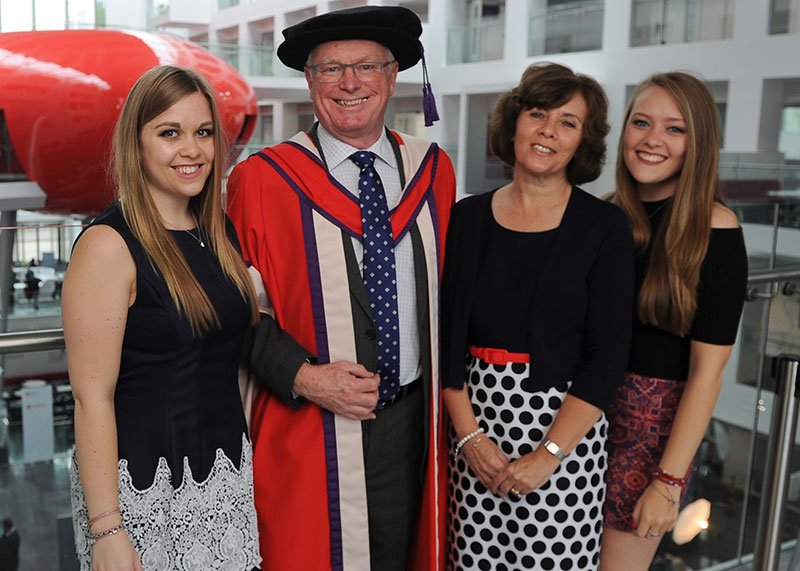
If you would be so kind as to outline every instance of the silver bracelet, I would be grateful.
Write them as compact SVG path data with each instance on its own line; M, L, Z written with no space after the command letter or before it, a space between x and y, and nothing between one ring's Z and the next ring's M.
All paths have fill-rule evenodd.
M458 442L455 447L455 456L458 456L463 446L470 440L479 434L484 433L484 428L480 427L472 432L466 435L460 440Z

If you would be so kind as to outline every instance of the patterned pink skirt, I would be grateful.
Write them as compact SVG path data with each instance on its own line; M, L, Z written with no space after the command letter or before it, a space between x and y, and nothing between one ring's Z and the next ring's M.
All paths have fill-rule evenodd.
M658 467L671 430L685 382L648 377L626 372L625 380L618 388L614 402L607 413L609 424L608 448L609 456L607 479L607 496L604 508L604 526L621 531L634 531L633 511L637 501L652 480L652 472ZM685 486L681 494L682 500L686 490ZM691 475L691 465L686 476Z

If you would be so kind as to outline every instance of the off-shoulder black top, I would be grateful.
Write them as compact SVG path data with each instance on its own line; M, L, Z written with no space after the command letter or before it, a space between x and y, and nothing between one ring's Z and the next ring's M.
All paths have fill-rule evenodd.
M642 323L638 317L634 318L632 341L628 370L637 374L665 379L686 380L688 373L691 340L718 345L732 345L735 341L745 298L748 270L748 260L741 228L714 228L711 232L707 254L700 271L700 280L697 292L697 310L688 336L682 337L655 326ZM668 199L660 201L642 203L650 216L654 235L663 220ZM637 300L647 270L651 251L649 246L641 255L636 256L636 273L635 292Z

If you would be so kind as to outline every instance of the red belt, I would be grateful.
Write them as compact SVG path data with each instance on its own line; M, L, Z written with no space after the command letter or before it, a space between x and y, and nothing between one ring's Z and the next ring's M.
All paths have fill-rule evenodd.
M487 348L481 348L469 346L469 352L470 354L481 359L486 362L491 364L502 365L506 364L510 362L515 363L530 363L530 355L526 353L515 353L509 352L503 349Z

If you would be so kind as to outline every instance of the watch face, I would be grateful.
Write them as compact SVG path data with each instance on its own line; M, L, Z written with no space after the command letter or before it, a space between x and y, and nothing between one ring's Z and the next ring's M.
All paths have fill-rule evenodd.
M562 460L565 456L563 452L560 448L555 442L548 440L545 444L545 448L552 454L558 458Z

